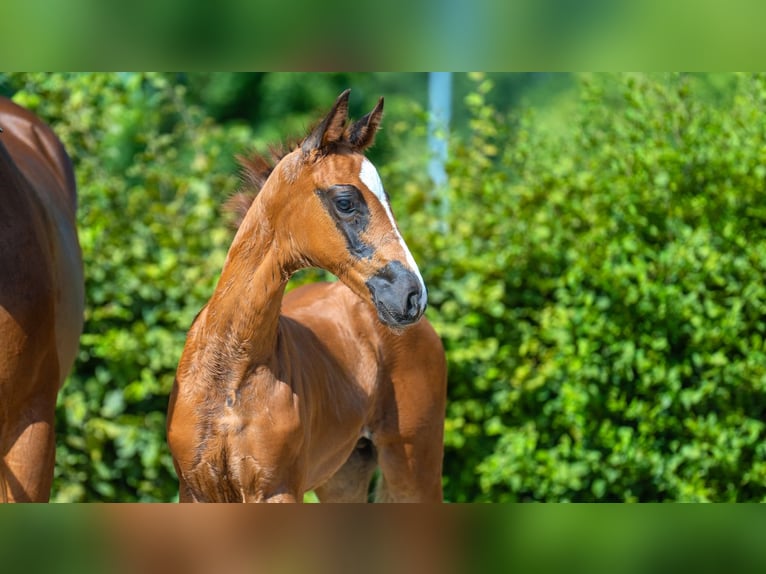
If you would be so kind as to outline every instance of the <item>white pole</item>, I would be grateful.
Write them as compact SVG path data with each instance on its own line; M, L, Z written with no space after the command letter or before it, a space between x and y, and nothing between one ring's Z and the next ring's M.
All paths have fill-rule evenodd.
M429 109L428 142L430 157L428 168L429 175L433 183L435 195L439 200L442 222L442 227L446 227L446 216L449 210L449 201L446 191L448 180L445 166L448 153L448 139L451 108L451 85L452 81L451 72L430 72L429 77Z

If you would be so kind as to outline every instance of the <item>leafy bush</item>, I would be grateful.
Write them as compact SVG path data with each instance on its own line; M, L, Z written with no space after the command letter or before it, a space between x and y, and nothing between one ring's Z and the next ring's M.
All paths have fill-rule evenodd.
M583 76L576 95L546 114L528 110L510 119L499 117L486 100L492 84L479 74L475 91L465 99L472 112L472 135L453 147L446 232L433 226L428 234L416 233L404 218L405 235L415 242L430 288L431 316L445 341L450 368L445 470L446 496L453 501L726 500L763 500L766 496L766 355L764 351L766 216L766 125L762 118L766 95L764 76L737 76L727 89L715 93L704 76ZM389 181L411 180L411 166L389 168Z

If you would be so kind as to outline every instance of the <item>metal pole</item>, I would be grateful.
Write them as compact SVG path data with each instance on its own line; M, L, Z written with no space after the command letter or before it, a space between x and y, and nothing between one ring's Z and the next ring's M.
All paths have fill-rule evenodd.
M446 218L449 211L449 199L446 192L448 180L445 166L448 154L448 139L451 108L451 85L452 81L451 72L430 72L429 77L429 109L428 142L430 157L428 168L429 175L433 183L434 194L438 201L441 221L440 226L446 230Z

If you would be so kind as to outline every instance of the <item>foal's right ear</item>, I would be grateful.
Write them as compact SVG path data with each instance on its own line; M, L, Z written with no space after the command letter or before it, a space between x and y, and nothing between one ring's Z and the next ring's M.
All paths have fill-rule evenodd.
M348 117L348 103L350 90L348 89L340 94L332 108L328 114L311 132L301 143L301 150L306 153L316 149L320 149L326 145L337 142L342 138Z
M348 128L347 138L353 147L359 151L362 151L373 144L375 136L383 115L384 98L380 97L376 105L373 110L361 118Z

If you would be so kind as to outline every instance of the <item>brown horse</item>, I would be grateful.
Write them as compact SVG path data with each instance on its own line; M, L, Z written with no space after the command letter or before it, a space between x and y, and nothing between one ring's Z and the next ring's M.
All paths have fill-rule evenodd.
M425 318L426 289L417 267L400 234L375 167L362 153L372 143L382 115L383 98L370 113L347 127L348 90L340 96L330 112L294 150L280 158L272 169L264 159L243 160L244 172L253 187L260 190L245 213L229 251L217 288L189 330L170 401L167 436L180 482L180 501L301 501L305 491L314 490L321 501L365 501L376 466L381 470L376 499L391 501L440 501L446 378L445 358L440 339ZM342 282L304 286L283 296L288 279L298 268L317 266L335 274Z
M55 448L54 413L57 394L75 359L83 323L84 289L81 255L75 224L76 190L72 164L61 143L50 128L30 112L4 98L0 98L0 215L0 456L0 499L4 501L48 501L53 476Z

